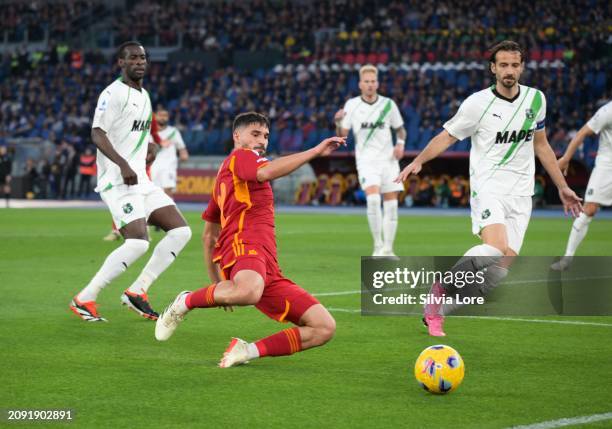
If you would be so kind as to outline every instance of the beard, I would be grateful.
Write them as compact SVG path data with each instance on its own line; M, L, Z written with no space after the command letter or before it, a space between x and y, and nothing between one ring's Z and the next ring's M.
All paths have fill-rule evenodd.
M516 85L517 82L515 78L513 77L507 76L500 80L500 81L505 88L509 89Z

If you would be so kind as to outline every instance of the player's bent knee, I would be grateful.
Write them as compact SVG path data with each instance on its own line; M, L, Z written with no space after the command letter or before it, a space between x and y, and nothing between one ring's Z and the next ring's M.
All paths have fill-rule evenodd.
M148 250L150 245L149 241L142 239L135 239L131 238L125 240L124 246L128 247L133 253L139 257L146 253Z
M321 327L317 328L320 345L322 345L330 341L334 337L336 330L336 325L335 321L332 317L331 320L327 322Z
M192 232L189 226L183 226L181 227L175 228L168 231L167 234L172 236L176 239L181 241L182 242L186 243L190 240L192 236Z

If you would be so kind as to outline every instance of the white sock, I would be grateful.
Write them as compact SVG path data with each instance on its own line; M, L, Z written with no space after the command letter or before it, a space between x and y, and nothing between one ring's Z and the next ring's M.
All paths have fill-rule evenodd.
M258 348L257 347L255 344L256 343L249 343L247 347L248 359L251 360L255 359L260 357Z
M503 252L496 248L487 244L482 244L471 247L455 265L454 268L468 260L466 259L472 259L476 268L480 270L487 268L488 270L503 257ZM448 315L463 305L456 302L449 304L443 304L440 309L440 313L443 315ZM501 276L499 280L507 275L507 269L505 273L493 270L495 271L491 275L491 281L494 277ZM485 285L487 284L486 273L485 275Z
M367 216L369 225L373 239L375 249L381 249L383 244L382 235L382 221L381 198L380 194L372 194L367 196Z
M383 232L383 236L384 242L383 249L389 251L393 251L393 246L398 224L398 199L383 201L383 209L384 213L382 226Z
M151 257L134 283L129 287L128 291L138 294L146 293L151 285L170 265L175 259L190 239L192 234L189 226L172 229L168 231L165 236L155 247Z
M574 256L577 249L585 237L588 231L589 225L593 218L589 216L582 212L574 221L572 227L565 252L565 256Z
M121 274L135 261L148 251L149 241L138 239L126 239L123 245L115 249L112 253L108 255L102 266L86 287L77 295L77 299L82 302L95 301L99 293L104 287Z

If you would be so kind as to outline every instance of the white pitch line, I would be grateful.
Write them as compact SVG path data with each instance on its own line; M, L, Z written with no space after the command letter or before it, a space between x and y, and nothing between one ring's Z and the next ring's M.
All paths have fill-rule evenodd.
M612 327L612 323L592 322L565 320L528 319L509 317L479 316L447 316L453 318L461 318L480 319L493 320L517 322L555 324L589 326L608 327ZM328 310L334 312L340 312L356 314L357 313L362 313L362 310L358 309L351 309L331 307L327 307ZM377 313L371 312L371 314L382 315L388 315L392 316L397 315L419 315L422 313L392 312Z
M348 295L361 294L362 290L350 290L348 291L340 291L328 292L314 293L313 296L337 296ZM551 281L551 279L535 279L531 280L527 279L528 280L516 280L504 282L500 284L500 286L509 285L514 285L536 283L545 283ZM586 277L567 278L562 280L566 281L577 280L577 281L590 280L611 279L612 276L584 276ZM405 290L410 289L412 290L417 289L424 289L428 287L427 285L421 285L412 289L411 287L405 288L387 288L382 292L389 291Z
M608 420L612 420L612 411L607 413L597 414L571 418L565 418L526 425L508 427L507 429L554 429L569 426L585 424Z

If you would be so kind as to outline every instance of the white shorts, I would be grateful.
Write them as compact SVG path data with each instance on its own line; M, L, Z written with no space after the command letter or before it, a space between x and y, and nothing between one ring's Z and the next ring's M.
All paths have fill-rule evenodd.
M169 167L167 168L157 168L151 167L151 178L154 184L164 189L169 189L167 188L175 189L177 181L177 173L176 168Z
M587 202L597 203L604 206L612 205L612 168L596 166L593 170L590 177L585 195L584 201Z
M510 196L480 195L482 196L472 197L470 201L471 208L472 230L473 234L480 235L481 230L488 225L497 224L505 224L508 243L510 249L519 254L528 225L532 209L532 198L524 196L517 197Z
M380 186L380 193L399 192L404 190L403 184L394 182L400 172L399 161L395 160L383 161L373 161L363 160L358 162L357 163L357 167L359 182L363 190L371 186Z
M160 208L171 205L175 205L174 201L159 187L150 182L132 186L122 185L117 185L106 191L100 192L100 196L108 207L117 228L121 228L135 220L142 218L148 219L151 213Z

